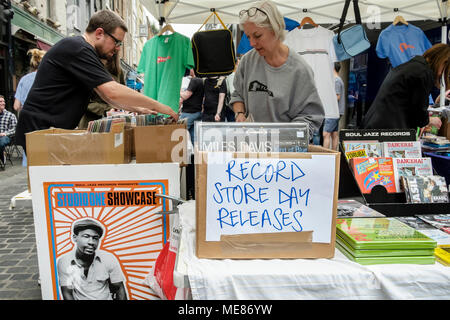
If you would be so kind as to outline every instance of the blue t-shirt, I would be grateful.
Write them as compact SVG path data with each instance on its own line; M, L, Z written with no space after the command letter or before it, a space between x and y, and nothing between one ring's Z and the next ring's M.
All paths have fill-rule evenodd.
M237 54L244 54L252 49L252 47L247 37L244 33L241 39L237 50ZM291 31L293 29L299 26L301 24L296 21L285 17L284 16L285 26L286 24L285 30Z
M421 55L432 46L429 40L421 29L409 23L408 25L399 25L395 26L392 24L381 32L377 43L376 50L378 57L383 58L388 57L393 67L397 66L408 61L416 55Z
M15 98L19 100L23 106L25 102L29 92L34 82L37 73L36 71L27 74L21 78L17 87L16 93L15 94Z

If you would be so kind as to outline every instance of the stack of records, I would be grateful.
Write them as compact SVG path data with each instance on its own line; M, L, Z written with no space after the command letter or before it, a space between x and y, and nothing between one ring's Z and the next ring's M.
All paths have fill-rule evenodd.
M339 250L351 260L363 265L380 264L435 264L434 249L437 245L435 241L413 228L394 218L343 218L337 220L336 245Z

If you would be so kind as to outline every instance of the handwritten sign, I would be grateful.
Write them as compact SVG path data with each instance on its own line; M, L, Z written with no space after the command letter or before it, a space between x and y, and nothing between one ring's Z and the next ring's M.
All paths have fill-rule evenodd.
M207 185L206 241L220 241L221 235L313 231L313 242L322 243L330 243L335 183L335 155L311 155L311 158L233 158L232 153L208 153Z

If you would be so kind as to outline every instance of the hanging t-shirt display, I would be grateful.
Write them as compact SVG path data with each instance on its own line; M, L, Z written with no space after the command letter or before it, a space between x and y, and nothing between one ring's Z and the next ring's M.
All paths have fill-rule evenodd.
M406 25L394 25L392 24L385 29L381 31L376 48L377 55L381 58L388 58L392 66L395 67L410 60L412 58L417 55L421 55L432 46L429 40L421 29L409 23Z
M186 69L190 69L194 67L193 57L190 39L176 32L169 35L156 36L147 41L142 52L137 72L144 73L144 88L143 93L147 96L169 106L177 113L179 109L179 104L181 84Z
M304 58L314 71L314 77L316 86L325 111L325 118L339 118L339 110L336 96L334 74L333 75L334 63L337 61L332 40L334 33L323 27L319 26L312 29L300 29L296 28L289 32L286 37L285 44Z

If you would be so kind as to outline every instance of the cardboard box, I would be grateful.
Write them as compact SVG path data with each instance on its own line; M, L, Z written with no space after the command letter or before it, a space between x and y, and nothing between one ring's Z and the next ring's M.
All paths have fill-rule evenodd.
M310 171L308 181L299 179L305 185L310 182L316 185L310 189L311 193L318 191L322 197L311 197L311 202L316 202L305 210L304 203L292 205L292 211L302 208L304 217L308 215L315 225L322 226L320 230L329 241L314 241L314 234L318 229L291 230L268 232L239 232L235 234L226 234L220 233L220 240L207 239L216 231L214 227L208 231L211 225L211 221L218 220L213 213L212 218L207 216L207 207L214 213L219 212L211 209L213 200L216 194L211 195L207 189L209 183L217 188L216 180L208 181L208 163L196 163L196 218L196 228L197 232L196 243L196 254L199 258L218 259L263 259L320 258L333 258L335 251L336 223L339 180L340 153L335 151L316 146L309 146L308 153L279 153L277 161L281 159L294 159L300 163L309 163L304 168L312 169L316 172L325 172L318 177ZM251 203L242 208L234 204L229 210L235 209L234 214L234 223L243 225L249 222L242 216L249 210L254 210L253 217L253 225L257 225L263 209L272 206L269 201L281 201L276 197L270 197L258 203ZM251 154L241 155L234 153L232 158L241 160L273 158L273 155ZM207 159L210 154L206 152L200 152L196 155L196 159ZM260 190L259 197L269 197L271 190ZM240 168L242 174L256 176L249 168L244 169ZM316 210L316 205L322 206L325 202L328 210L320 211ZM266 185L276 190L279 186L275 186L273 181ZM328 176L326 171L333 172L330 168L334 168L334 176ZM245 184L237 181L230 181L230 185ZM295 184L288 181L286 185L288 190ZM252 198L258 198L258 191L252 193ZM326 222L320 216L322 213L328 218ZM274 225L282 220L271 219ZM329 164L328 168L323 167L324 162ZM223 166L229 168L230 161ZM296 191L305 194L306 188L302 191ZM248 183L254 185L253 189L257 189L256 184ZM211 172L216 172L215 168L211 168ZM286 171L288 176L292 168ZM294 221L288 223L282 222L287 226ZM335 185L327 183L332 180ZM296 217L298 223L301 215ZM302 159L311 160L303 162ZM323 182L328 185L323 187ZM219 186L224 188L224 183ZM275 207L279 204L275 203Z
M142 126L134 128L134 139L135 145L136 163L158 163L177 162L181 165L186 165L188 162L187 145L188 137L186 124L174 124L172 125L162 125Z
M131 162L132 136L132 129L124 126L124 124L116 124L111 128L111 132L107 133L92 133L82 130L68 130L55 128L37 131L26 134L27 154L27 166L70 165L101 164L123 164Z

